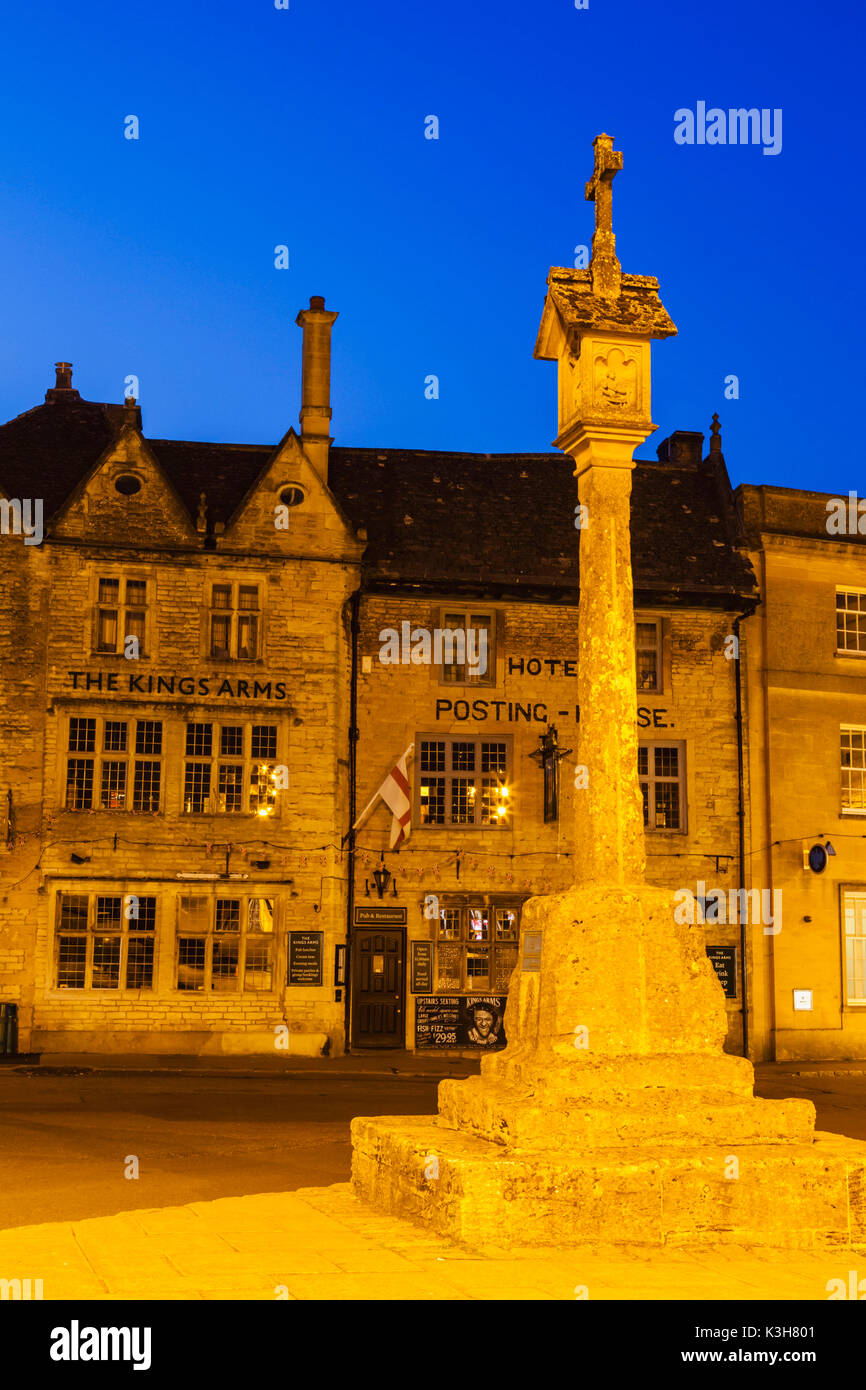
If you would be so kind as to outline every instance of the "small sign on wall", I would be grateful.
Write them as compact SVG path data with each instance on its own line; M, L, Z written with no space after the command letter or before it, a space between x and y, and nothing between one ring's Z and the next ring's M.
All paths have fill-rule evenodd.
M294 931L289 933L288 973L287 982L289 986L321 986L323 982L323 931Z
M356 906L354 910L354 922L355 926L402 925L407 923L407 907L400 905L386 905L372 906Z
M522 972L537 972L541 971L542 934L541 930L531 930L523 932L523 941Z
M710 960L723 987L726 998L737 999L737 951L735 947L719 946L713 946L707 945L706 953Z
M410 973L411 983L411 992L417 994L430 994L433 989L433 944L428 941L413 941L410 947L411 969Z

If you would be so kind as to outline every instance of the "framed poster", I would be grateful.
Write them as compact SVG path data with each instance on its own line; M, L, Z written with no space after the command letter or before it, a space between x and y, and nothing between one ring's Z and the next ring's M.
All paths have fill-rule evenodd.
M415 1044L418 1050L457 1047L482 1051L500 1050L506 1046L504 1023L505 996L444 996L420 997L416 999Z
M288 969L287 982L288 986L321 986L323 982L323 931L290 931L289 936Z

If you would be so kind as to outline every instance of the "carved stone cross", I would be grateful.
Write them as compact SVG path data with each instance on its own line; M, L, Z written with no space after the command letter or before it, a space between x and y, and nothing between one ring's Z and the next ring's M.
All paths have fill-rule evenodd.
M593 140L595 159L593 176L585 186L585 200L595 202L595 231L593 236L591 268L594 293L603 297L618 297L621 285L621 267L615 253L615 238L612 226L612 180L623 167L623 154L613 150L613 137L603 133Z
M623 167L623 154L613 150L613 137L601 133L593 142L595 153L595 164L593 176L585 187L585 199L596 203L595 227L597 231L612 233L612 180Z

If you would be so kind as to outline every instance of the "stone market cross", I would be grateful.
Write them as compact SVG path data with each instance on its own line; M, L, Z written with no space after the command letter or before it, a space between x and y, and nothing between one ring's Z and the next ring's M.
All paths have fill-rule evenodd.
M815 1108L806 1100L767 1101L754 1097L752 1062L723 1050L727 1024L724 994L706 953L705 934L677 921L674 891L645 883L644 809L638 780L637 691L630 524L633 453L655 429L650 412L650 341L676 333L652 277L622 273L613 248L611 181L623 163L609 136L599 135L586 198L597 202L591 266L552 269L534 356L559 364L559 430L554 445L573 462L583 522L579 531L579 761L588 769L588 785L574 791L573 887L560 894L531 898L523 907L518 959L508 989L505 1050L482 1057L480 1076L440 1082L437 1115L353 1120L353 1184L360 1199L473 1247L718 1244L801 1247L866 1245L866 1145L815 1132Z

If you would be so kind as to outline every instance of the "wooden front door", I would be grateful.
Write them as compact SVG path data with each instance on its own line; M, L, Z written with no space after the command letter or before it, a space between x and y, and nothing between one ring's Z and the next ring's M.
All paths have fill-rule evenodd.
M404 984L404 932L398 929L360 928L355 930L352 952L353 962L352 1045L358 1047L404 1048L405 1044L403 998Z

